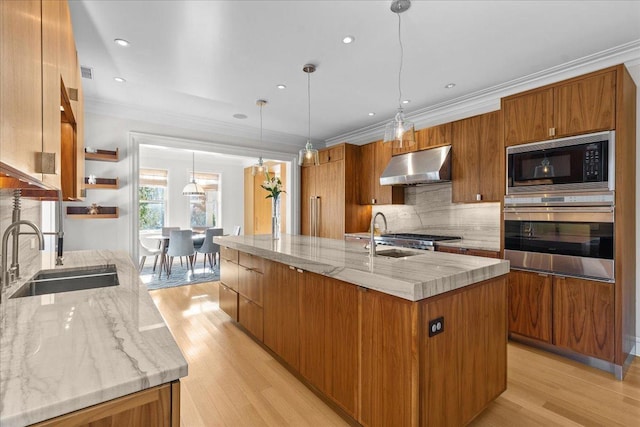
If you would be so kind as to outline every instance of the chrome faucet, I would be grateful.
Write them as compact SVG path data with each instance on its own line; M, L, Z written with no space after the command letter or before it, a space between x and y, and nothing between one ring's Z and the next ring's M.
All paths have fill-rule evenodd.
M372 217L370 228L370 242L369 255L375 257L376 255L376 246L374 234L375 230L375 223L376 219L379 215L383 217L384 223L384 228L386 233L387 229L387 221L385 215L381 212L376 212Z
M39 249L44 251L44 238L42 233L36 224L27 220L18 220L9 225L2 236L2 247L1 264L2 284L6 286L17 279L18 273L18 269L15 265L7 269L8 259L7 253L9 236L15 231L16 235L19 235L19 229L21 225L26 225L31 227L35 232L39 241ZM17 260L17 252L14 254Z

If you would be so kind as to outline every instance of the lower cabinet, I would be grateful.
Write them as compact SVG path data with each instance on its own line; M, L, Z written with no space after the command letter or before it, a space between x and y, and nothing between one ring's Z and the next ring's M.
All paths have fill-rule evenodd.
M238 321L238 293L231 289L221 282L219 286L219 303L220 309L229 315L233 320Z
M264 259L255 256L241 252L239 254L239 284L238 282L239 296L238 322L260 341L263 341L263 305Z
M614 357L614 284L584 279L549 275L523 271L512 271L509 276L509 332L535 339L588 356L594 357L612 362Z
M238 321L238 301L239 279L239 255L237 250L232 249L225 247L221 247L220 256L220 275L219 298L219 303L221 310L228 314L234 321Z
M136 427L142 426L175 427L180 427L180 384L178 380L174 382L158 386L105 402L33 425L38 427L75 426L80 427L101 426Z
M263 341L263 308L253 301L241 295L239 296L238 311L238 322L242 325L253 335L260 341Z

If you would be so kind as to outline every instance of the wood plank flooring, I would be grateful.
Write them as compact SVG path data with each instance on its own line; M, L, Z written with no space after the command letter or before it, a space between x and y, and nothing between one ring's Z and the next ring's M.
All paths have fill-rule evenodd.
M189 376L181 380L181 425L185 427L212 426L348 426L346 422L234 324L218 306L218 283L212 282L151 291L150 293L169 326L189 365ZM511 342L508 347L508 389L473 422L472 426L640 426L640 360L636 358L623 382L615 380L612 375L551 354Z

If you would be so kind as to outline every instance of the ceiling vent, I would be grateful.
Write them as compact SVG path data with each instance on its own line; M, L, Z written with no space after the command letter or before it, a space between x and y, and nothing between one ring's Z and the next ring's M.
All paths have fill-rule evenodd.
M81 66L81 74L82 78L89 79L93 79L93 69L89 67L83 66Z

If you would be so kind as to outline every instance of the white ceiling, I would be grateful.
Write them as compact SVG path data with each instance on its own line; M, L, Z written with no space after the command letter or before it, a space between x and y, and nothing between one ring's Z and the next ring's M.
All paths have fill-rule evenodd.
M259 109L254 102L261 97L269 101L263 110L265 131L305 141L307 133L307 77L301 67L307 63L317 64L317 71L311 75L311 132L313 140L324 140L390 120L398 104L397 79L399 56L397 15L389 11L390 1L147 1L70 1L80 64L94 68L94 81L83 80L88 109L93 103L132 108L149 115L187 117L227 129L247 128L258 137ZM402 15L402 36L404 47L403 97L412 100L405 108L407 112L422 110L613 48L640 42L640 1L413 1L411 9ZM355 43L346 46L340 40L347 34L357 37ZM122 49L112 41L122 37L132 44ZM237 112L249 116L244 121L232 118ZM127 82L121 85L112 78L121 75ZM284 91L275 88L280 82L288 86ZM449 82L457 83L454 89L443 88Z

